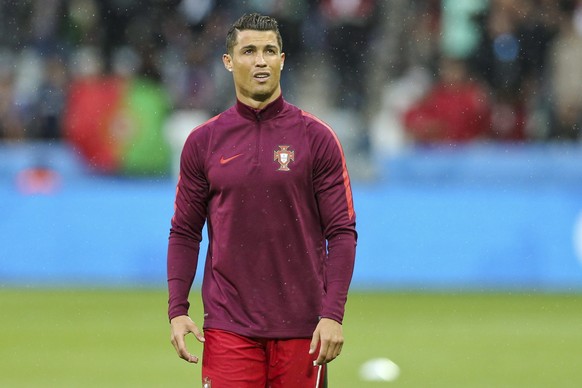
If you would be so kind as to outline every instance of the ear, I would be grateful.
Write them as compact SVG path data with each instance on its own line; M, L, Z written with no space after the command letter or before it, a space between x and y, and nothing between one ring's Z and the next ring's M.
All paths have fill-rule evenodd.
M231 72L233 71L232 60L231 56L228 54L223 54L222 60L225 67L229 72Z
M285 53L281 53L281 63L280 70L283 70L284 66L285 57Z

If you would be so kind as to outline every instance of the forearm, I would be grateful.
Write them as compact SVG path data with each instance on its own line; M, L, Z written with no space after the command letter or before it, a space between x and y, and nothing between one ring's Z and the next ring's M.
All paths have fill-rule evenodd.
M322 313L322 317L330 318L342 324L348 291L351 281L353 273L355 259L356 239L354 232L346 232L344 233L339 233L328 241L328 258L326 274L326 294L323 301Z
M169 239L167 259L167 276L169 297L168 304L168 316L170 320L175 317L181 315L187 315L189 307L188 297L196 272L199 250L199 242L173 234L171 234Z

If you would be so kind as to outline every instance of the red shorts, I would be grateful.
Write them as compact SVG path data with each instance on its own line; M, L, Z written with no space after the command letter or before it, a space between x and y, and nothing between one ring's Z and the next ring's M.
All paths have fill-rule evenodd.
M314 355L309 354L310 339L265 339L249 338L225 331L211 329L204 332L205 339L202 363L202 382L210 382L212 388L235 388L254 387L285 388L312 387L322 388L326 386L326 365L314 366L313 362L317 357L317 351Z

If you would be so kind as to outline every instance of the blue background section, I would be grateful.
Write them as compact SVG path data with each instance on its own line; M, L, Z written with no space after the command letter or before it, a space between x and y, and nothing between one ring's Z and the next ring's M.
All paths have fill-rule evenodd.
M575 229L582 216L582 150L577 146L502 146L498 145L411 150L377 162L382 172L381 178L373 183L353 182L359 234L357 265L354 276L354 287L364 288L436 290L440 289L582 291L582 265L575 248ZM33 144L25 146L0 146L0 280L3 285L165 286L165 255L175 188L174 179L130 179L96 176L86 171L74 153L64 145ZM61 188L52 195L23 195L15 184L20 171L38 163L46 164L60 173Z

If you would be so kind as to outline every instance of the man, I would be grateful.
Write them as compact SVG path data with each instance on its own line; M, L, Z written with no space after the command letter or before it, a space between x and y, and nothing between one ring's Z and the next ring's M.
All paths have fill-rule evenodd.
M233 74L237 102L234 106L194 129L184 145L168 250L169 317L171 324L171 340L179 356L189 362L198 363L198 358L188 352L183 338L190 333L204 343L202 373L204 383L213 387L322 387L326 365L340 354L343 345L342 320L354 263L356 239L355 220L350 183L341 146L331 128L313 116L286 102L282 97L280 78L285 58L276 20L267 16L251 14L242 16L227 33L227 53L223 55L224 67ZM204 335L188 315L188 296L195 274L203 225L207 222L209 242L202 287L204 311Z

